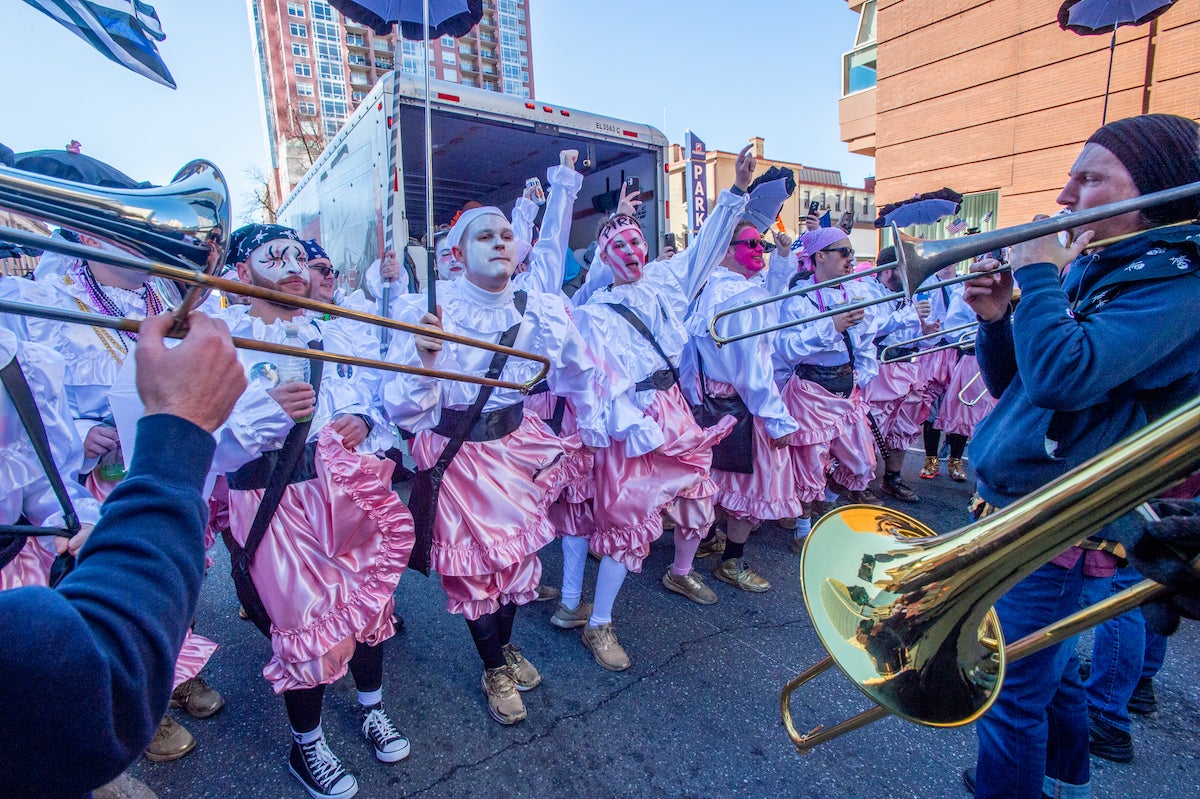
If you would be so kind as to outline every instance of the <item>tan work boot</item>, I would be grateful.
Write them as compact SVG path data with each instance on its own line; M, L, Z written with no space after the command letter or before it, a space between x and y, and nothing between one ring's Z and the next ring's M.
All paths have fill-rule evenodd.
M967 479L962 458L948 458L948 473L951 479L958 482L965 482Z
M612 628L611 622L594 627L587 626L583 629L582 640L585 647L591 651L596 662L605 669L612 671L622 671L630 668L631 664L625 651L618 641Z
M919 476L923 479L932 479L937 477L940 471L940 462L937 456L926 456L924 464Z
M669 590L682 595L692 601L702 605L710 605L718 602L718 597L712 589L706 586L698 574L693 570L683 576L676 575L669 567L662 579L663 585Z
M536 587L537 596L534 601L540 602L554 600L561 598L561 591L557 588L551 586L547 586L539 583Z
M191 751L195 746L195 741L192 735L182 726L169 717L164 716L151 742L144 752L146 758L154 762L167 762L177 760Z
M764 592L770 589L770 582L756 573L747 565L744 558L732 558L722 561L712 572L717 579L746 591L753 592Z
M510 642L502 647L506 662L512 673L516 689L522 692L530 690L538 686L541 681L540 672L521 653L520 648Z
M592 603L585 603L581 601L574 610L567 608L565 604L560 603L550 620L551 624L560 629L570 629L580 627L587 623L592 611Z
M126 773L123 773L113 780L92 792L93 799L158 799L157 795L144 783Z
M496 721L505 725L511 725L526 719L527 712L517 689L510 667L506 666L485 670L482 677L482 686L488 701L489 712Z
M701 541L694 558L697 559L703 559L715 554L718 555L724 552L726 539L721 530L713 528L712 533Z
M189 715L197 719L209 718L219 712L225 705L222 695L216 690L207 685L205 681L199 677L194 677L180 684L172 693L170 703L170 708L182 708Z

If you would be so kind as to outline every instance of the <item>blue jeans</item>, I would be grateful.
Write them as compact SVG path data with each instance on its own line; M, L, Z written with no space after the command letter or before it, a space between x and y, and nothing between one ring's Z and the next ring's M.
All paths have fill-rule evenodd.
M1143 672L1143 661L1148 641L1144 616L1138 608L1101 624L1096 628L1090 674L1085 686L1090 711L1102 721L1125 732L1130 732L1131 724L1127 704ZM1130 565L1117 570L1112 579L1098 578L1094 581L1089 580L1083 594L1083 602L1089 605L1102 600L1141 581L1144 577Z
M1079 675L1075 637L1008 664L1000 693L989 711L975 723L979 745L975 796L979 799L1039 799L1043 794L1074 799L1090 798L1087 701ZM1085 584L1098 579L1083 576L1081 559L1071 570L1050 564L1041 567L1011 589L995 605L1008 644L1077 610Z

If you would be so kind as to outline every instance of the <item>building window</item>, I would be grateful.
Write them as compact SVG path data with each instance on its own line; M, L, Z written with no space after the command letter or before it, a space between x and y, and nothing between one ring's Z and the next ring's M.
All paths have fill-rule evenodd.
M303 18L306 16L304 7L301 4L292 2L287 2L287 12L290 17Z
M306 58L309 57L309 50L307 44L294 42L291 44L293 56Z
M347 45L359 47L365 47L365 42L362 36L358 34L352 34L348 33L346 36Z
M314 21L313 28L314 38L325 41L337 43L340 42L341 34L338 25L334 23Z
M366 97L366 93L359 91L355 91L351 93L351 99L353 103L357 105L363 101Z
M459 78L457 70L452 68L443 68L443 79L450 82L457 82Z
M300 23L293 23L295 22L289 24L289 29L291 36L298 38L308 38L307 29L305 25Z
M314 96L314 85L311 83L301 82L297 82L297 94L300 96L309 97Z
M876 86L876 0L866 0L861 10L855 48L843 55L843 96Z
M307 63L299 62L294 63L295 74L300 77L311 77L312 73L311 67Z
M441 58L443 64L453 65L457 63L457 58L454 51L442 51Z
M390 70L394 68L394 63L392 59L376 58L375 61L375 66L377 69Z
M333 11L328 3L317 0L313 0L311 4L312 14L313 18L322 20L331 21L334 19Z
M315 103L308 101L300 101L297 106L299 114L303 116L316 116L316 108Z
M442 36L440 40L443 46L452 48L455 46L456 42L454 38L450 36Z

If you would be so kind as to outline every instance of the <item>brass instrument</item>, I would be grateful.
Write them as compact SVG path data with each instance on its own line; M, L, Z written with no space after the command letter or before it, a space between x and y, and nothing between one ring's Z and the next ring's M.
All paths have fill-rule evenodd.
M799 752L805 753L822 742L891 714L932 727L958 726L975 720L991 706L1002 684L1007 661L1025 656L1127 610L1166 589L1150 580L1007 646L991 605L1007 590L1069 546L1200 468L1200 398L1195 399L1012 505L958 531L939 536L912 518L885 508L851 505L825 516L808 535L801 562L802 587L812 623L830 656L787 683L781 694L782 720ZM878 707L826 729L820 726L805 734L797 732L790 714L791 692L835 663Z
M919 290L929 291L967 281L979 276L979 273L969 273L929 284L924 282L944 267L988 252L1130 212L1137 211L1200 194L1200 181L1093 208L962 238L926 241L905 236L892 224L893 239L896 244L897 260L811 286L800 287L776 296L730 308L715 314L709 325L710 335L717 346L876 304L912 296ZM894 292L836 310L782 322L756 330L725 337L716 334L716 324L719 319L762 305L809 293L815 290L886 270L898 267L903 287L903 292ZM1106 246L1126 236L1093 243L1088 248ZM1005 265L999 271L1011 269Z
M978 328L978 323L972 322L947 329L935 331L931 333L918 336L884 348L880 353L879 364L886 364L913 359L924 355L949 349L964 349L973 346L975 333ZM888 355L889 350L896 350L909 347L920 342L943 337L963 330L957 339L922 350L915 354L901 356L897 355Z
M980 380L981 376L981 372L977 372L960 390L958 394L958 399L963 405L970 406L974 406L988 394L986 387L977 394L975 398L971 400L967 400L965 396L968 389L976 382Z
M319 356L309 349L238 339L238 346L261 351L518 390L526 393L547 375L550 363L544 356L322 302L216 277L212 272L223 266L229 237L228 192L218 168L204 161L194 161L185 166L168 186L148 189L116 189L94 187L0 166L0 207L87 233L110 242L126 252L114 252L0 226L0 239L23 245L139 271L191 289L177 302L176 317L182 321L208 288L264 299L272 302L506 354L542 364L536 376L522 383L429 369L329 353ZM0 310L62 321L134 331L138 323L95 314L78 313L20 303L5 303Z

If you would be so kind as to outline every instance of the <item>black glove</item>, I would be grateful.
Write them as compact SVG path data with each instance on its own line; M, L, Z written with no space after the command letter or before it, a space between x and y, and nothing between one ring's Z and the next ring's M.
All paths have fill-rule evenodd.
M1162 520L1144 521L1139 525L1113 525L1125 547L1130 561L1143 575L1172 589L1171 593L1142 608L1149 627L1160 634L1169 635L1177 629L1181 616L1200 620L1200 571L1191 562L1200 555L1200 503L1195 501L1160 500L1150 503Z

